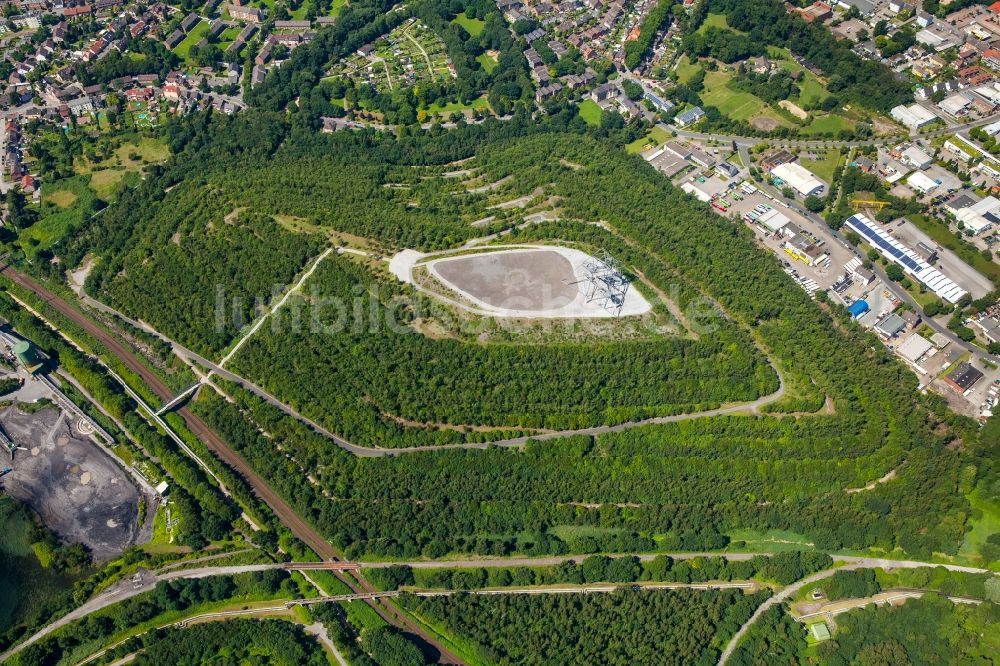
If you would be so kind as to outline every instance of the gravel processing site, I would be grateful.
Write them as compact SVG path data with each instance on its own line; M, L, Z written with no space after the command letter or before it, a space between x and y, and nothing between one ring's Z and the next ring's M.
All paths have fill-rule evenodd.
M14 469L0 480L5 492L29 505L39 514L46 525L66 541L83 543L98 561L115 557L131 544L148 539L137 523L140 494L126 472L94 442L80 433L75 420L55 406L48 406L32 413L25 413L15 402L0 410L0 424L18 447L12 463L8 459L0 460L0 465Z

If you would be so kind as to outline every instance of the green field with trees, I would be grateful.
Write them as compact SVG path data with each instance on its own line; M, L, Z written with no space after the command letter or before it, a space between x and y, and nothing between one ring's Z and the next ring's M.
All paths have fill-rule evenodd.
M329 662L315 638L306 635L301 628L281 620L231 620L223 622L202 624L187 628L164 630L142 640L141 647L142 651L132 663L139 665L158 666L165 664L187 664L193 666L217 664L224 659L232 663L251 663L261 666L326 666Z
M228 576L215 576L159 582L154 589L111 606L67 625L27 647L14 657L13 663L19 666L37 666L62 662L75 663L100 649L103 645L184 617L242 603L279 598L290 599L302 596L288 572L279 570L266 571ZM157 663L193 663L182 660Z
M909 599L899 607L871 606L837 616L837 628L832 638L817 645L815 649L821 666L837 666L844 664L995 664L1000 653L1000 605L993 603L977 605L956 604L935 594L928 594L918 599Z
M0 524L4 525L0 539L0 651L27 627L32 625L69 600L73 583L90 569L89 554L80 546L60 544L56 537L42 526L40 521L27 506L7 496L0 496Z

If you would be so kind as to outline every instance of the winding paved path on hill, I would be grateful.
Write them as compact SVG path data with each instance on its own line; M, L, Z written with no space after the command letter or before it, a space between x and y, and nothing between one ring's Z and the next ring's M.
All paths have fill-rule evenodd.
M776 370L779 382L778 388L772 393L748 402L731 404L712 409L643 419L616 424L568 430L563 430L520 436L487 442L469 442L465 443L393 448L366 446L353 443L334 433L281 400L260 386L189 349L156 330L147 323L133 319L111 307L85 294L81 300L86 305L122 320L133 326L157 337L170 346L174 354L184 360L201 366L213 374L239 385L274 407L331 441L341 448L359 457L380 457L457 449L486 449L490 447L500 447L507 448L524 446L529 440L542 441L580 435L595 436L623 431L638 427L742 413L759 414L762 408L779 400L785 395L786 387L783 376ZM249 339L248 335L241 338L241 343Z

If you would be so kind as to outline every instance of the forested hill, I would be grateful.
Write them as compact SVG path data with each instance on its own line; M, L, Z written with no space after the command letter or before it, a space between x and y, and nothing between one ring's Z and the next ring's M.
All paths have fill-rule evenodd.
M913 377L838 310L811 302L745 232L670 186L654 168L607 143L528 118L395 137L366 132L326 135L297 128L285 116L252 110L232 118L197 116L177 121L169 135L178 155L59 251L65 265L75 265L86 251L103 256L87 288L155 325L170 318L168 332L181 336L205 328L198 312L213 305L216 292L186 274L205 274L234 290L256 289L261 266L275 272L266 278L287 282L318 249L313 239L268 222L282 208L331 228L382 240L387 246L451 247L484 230L470 225L476 198L456 197L434 190L443 179L424 179L425 168L471 157L487 183L513 174L527 190L543 183L562 199L563 222L538 225L521 232L525 238L614 246L665 289L681 284L682 308L699 290L712 298L779 363L790 385L833 399L836 414L795 419L739 417L641 429L602 438L584 454L567 454L577 444L550 442L527 455L504 451L416 455L399 460L357 460L326 442L287 441L283 446L294 458L285 463L312 471L317 485L267 459L274 444L256 443L256 428L239 434L239 416L209 409L211 419L281 492L330 537L359 551L418 550L430 540L420 525L448 525L436 541L447 549L479 548L478 530L499 535L532 533L548 525L596 521L613 528L658 533L672 526L709 533L745 528L796 530L823 548L901 547L912 555L954 551L967 528L968 505L960 490L989 473L973 427L915 392ZM235 359L245 372L286 398L330 380L324 366L370 371L331 348L311 347L293 372L276 372L265 336ZM331 429L338 428L371 404L368 400L333 401L348 385L324 392L332 399L308 404ZM409 207L381 184L396 182L414 168L408 182L422 191L420 208ZM368 281L331 265L313 278L333 287L341 280ZM639 502L638 508L590 513L572 503ZM894 469L897 479L866 493L846 494L843 488L860 487ZM459 402L438 390L438 410L452 413ZM483 381L496 383L507 375L475 367ZM319 488L344 495L350 502L329 502ZM382 501L401 492L410 500L397 506ZM289 432L270 421L260 426L265 433ZM617 238L587 220L607 220ZM483 507L495 503L505 511L484 516ZM201 344L215 350L226 341L206 338ZM574 404L561 387L553 400ZM368 394L393 408L394 397ZM135 280L116 279L123 267ZM422 406L399 402L401 412Z
M709 13L725 14L728 25L734 29L750 33L752 42L760 46L770 45L789 48L791 52L802 57L810 64L820 69L828 80L828 91L846 101L885 113L895 106L912 100L912 92L907 83L896 78L891 70L880 63L863 59L853 53L851 41L839 40L822 24L808 23L796 13L787 11L784 3L779 0L705 0L698 9L702 17ZM692 41L704 40L705 36L692 34L687 38L689 49ZM724 53L718 53L719 57L729 63ZM745 38L736 38L741 42L746 43Z

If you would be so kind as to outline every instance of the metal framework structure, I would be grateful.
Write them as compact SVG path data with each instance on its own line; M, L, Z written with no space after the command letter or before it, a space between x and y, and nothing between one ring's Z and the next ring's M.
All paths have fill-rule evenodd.
M585 282L585 296L588 303L598 301L601 307L615 316L619 316L624 305L630 282L618 262L606 251L602 250L599 256L591 259L584 263L583 267L584 277L577 282Z

